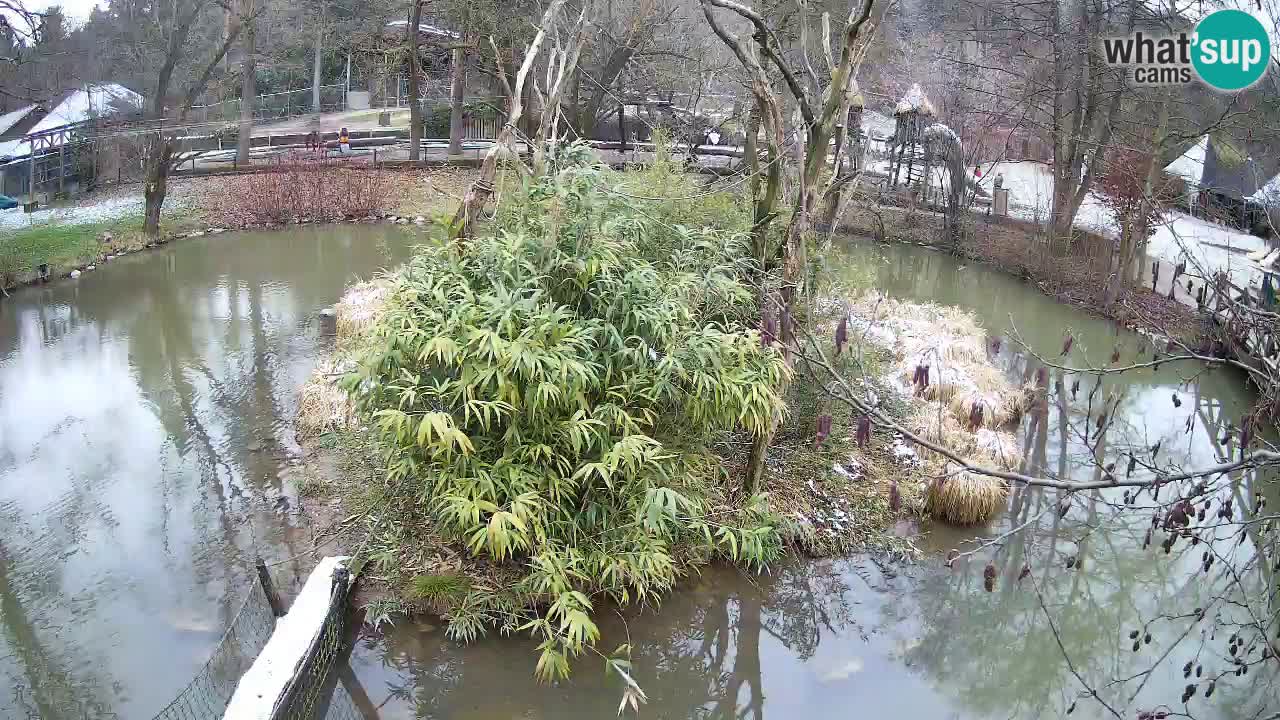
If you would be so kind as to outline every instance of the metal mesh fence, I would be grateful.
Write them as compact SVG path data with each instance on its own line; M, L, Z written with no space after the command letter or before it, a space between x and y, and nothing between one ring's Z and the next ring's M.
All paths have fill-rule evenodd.
M309 87L257 96L254 111L254 120L274 120L309 114L314 111L313 89ZM188 119L193 122L238 122L240 118L240 99L233 99L211 104L193 107L188 113ZM320 103L322 112L338 112L346 109L346 89L342 84L320 86Z
M309 647L299 667L272 713L272 720L369 720L377 715L347 664L349 645L346 641L346 613L350 574L344 567L334 573L329 609L322 630ZM264 582L254 582L230 626L206 663L188 685L153 720L221 720L241 678L265 647L274 629L275 613ZM266 567L260 565L259 572L266 575Z
M323 707L316 709L320 712L312 716L317 720L370 720L369 716L361 713L355 703L344 682L340 681L333 685L332 693Z
M349 590L349 573L344 567L335 571L328 612L322 630L310 647L299 669L287 687L272 716L272 720L321 720L327 718L331 720L360 720L349 695L344 690L341 694L334 692L340 678L339 666L346 664L345 622L347 597Z
M192 680L173 701L155 716L155 720L215 720L220 719L242 675L265 646L273 631L275 619L271 605L261 584L255 582L227 630L208 661Z

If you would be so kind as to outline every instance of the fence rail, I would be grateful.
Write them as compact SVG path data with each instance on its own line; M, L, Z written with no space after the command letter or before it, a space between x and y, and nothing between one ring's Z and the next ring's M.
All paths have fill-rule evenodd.
M254 120L270 120L285 119L314 112L313 89L309 87L282 92L257 95L254 112ZM223 122L232 123L240 121L241 99L233 99L211 104L193 107L187 117L193 122ZM320 86L320 112L333 112L346 110L346 87L341 84Z

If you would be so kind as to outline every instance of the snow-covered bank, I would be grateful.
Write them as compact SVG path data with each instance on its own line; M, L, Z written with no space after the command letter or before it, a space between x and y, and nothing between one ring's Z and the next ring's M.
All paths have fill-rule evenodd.
M1237 285L1246 286L1260 284L1261 270L1246 258L1245 254L1262 248L1265 243L1263 239L1238 230L1197 218L1182 212L1175 211L1166 214L1148 242L1147 255L1176 264L1186 259L1191 273L1208 276L1218 271L1226 271ZM1009 190L1010 214L1015 217L1042 223L1047 221L1052 204L1053 175L1049 165L1034 160L983 164L981 183L990 190L997 175L1002 175L1005 188ZM1113 238L1119 234L1119 227L1112 213L1096 193L1091 192L1083 202L1075 220L1076 227Z
M22 229L30 226L47 224L74 225L92 224L120 219L129 215L142 216L144 201L142 193L120 195L77 206L44 209L31 213L24 213L20 207L0 211L0 231Z

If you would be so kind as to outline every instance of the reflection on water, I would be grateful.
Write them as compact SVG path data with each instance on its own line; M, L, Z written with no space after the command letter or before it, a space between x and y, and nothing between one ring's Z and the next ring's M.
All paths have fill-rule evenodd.
M3 718L151 717L201 666L242 598L256 552L269 560L293 557L307 546L309 534L295 526L298 498L288 479L297 448L289 427L299 386L313 365L317 350L316 311L334 302L347 282L403 259L413 238L398 229L334 226L271 234L237 234L187 240L154 252L128 256L76 281L23 290L0 304L0 709ZM282 583L296 582L288 562L279 568Z
M255 552L270 561L291 558L308 546L309 533L295 525L299 500L289 480L296 447L288 423L317 351L315 312L335 300L345 282L402 258L411 239L390 228L344 227L193 240L119 261L78 281L21 291L0 308L0 718L149 717L199 669L241 598ZM758 578L712 568L653 610L604 615L602 649L632 643L636 677L651 697L645 716L679 718L788 717L1033 718L1061 716L1081 688L1058 643L1092 684L1115 696L1177 705L1183 660L1192 652L1210 674L1230 667L1221 638L1207 638L1183 614L1200 605L1230 617L1233 609L1215 597L1223 579L1195 575L1199 553L1184 544L1168 556L1142 547L1147 522L1141 515L1115 528L1116 498L1101 493L1076 498L1072 513L1059 518L1054 495L1014 494L1009 515L982 533L1028 524L994 559L999 575L995 593L982 591L983 558L946 571L935 556L915 568L885 569L860 559L791 564ZM494 638L459 649L436 626L403 624L361 641L341 682L365 717L612 717L622 685L585 659L569 683L541 687L532 679L533 647L522 638ZM1163 458L1187 465L1221 461L1233 450L1222 438L1252 401L1238 374L1167 366L1094 385L1086 376L1074 400L1066 389L1077 379L1054 372L1049 382L1064 389L1018 427L1030 468L1073 477L1093 477L1092 452L1108 460L1161 441ZM1103 364L1117 345L1130 358L1144 345L1139 337L1052 301L1014 279L919 248L856 246L831 270L899 296L967 306L994 335L1018 334L1037 351L1054 356L1068 328L1091 363ZM1274 669L1261 669L1191 703L1198 718L1252 718L1278 708ZM1121 403L1099 451L1086 444L1079 421L1113 391ZM975 535L935 526L920 544L940 553ZM1036 366L1008 340L1001 360L1017 375ZM1163 613L1150 627L1153 643L1133 652L1128 631ZM1248 506L1262 478L1241 476L1237 503ZM1082 700L1073 717L1104 717L1099 706ZM276 569L285 588L302 568L286 563ZM1275 588L1269 568L1244 581ZM1252 553L1252 538L1227 552ZM1037 572L1019 583L1024 563Z
M711 568L655 609L623 618L604 613L601 647L630 642L635 646L633 670L650 697L642 717L787 717L848 718L853 707L867 717L947 717L947 703L918 676L902 668L902 658L920 641L910 621L889 628L881 621L887 612L914 615L909 606L881 607L881 593L899 593L908 586L901 578L888 578L872 565L849 560L790 566L747 582L734 571ZM460 649L445 639L441 628L422 625L393 629L385 640L367 639L357 648L354 668L380 708L380 718L602 718L615 716L622 686L619 679L604 676L599 662L582 662L571 682L557 686L539 685L532 676L533 645L520 639L495 638Z
M662 603L661 609L604 621L601 648L633 643L636 678L650 695L643 716L670 718L902 717L907 718L1059 718L1083 691L1075 672L1104 694L1136 709L1166 703L1181 713L1182 664L1193 656L1210 677L1231 668L1224 642L1186 616L1199 606L1229 622L1238 610L1218 597L1227 581L1219 569L1211 577L1197 574L1201 549L1184 543L1169 555L1142 547L1150 516L1124 511L1113 493L1079 494L1069 515L1059 516L1055 494L1013 493L1009 513L977 537L1026 524L1000 552L944 569L939 554L975 537L975 532L932 527L919 543L936 554L897 575L860 560L801 563L756 578L714 568ZM1094 453L1106 463L1161 441L1163 460L1189 466L1224 461L1232 448L1222 437L1253 401L1240 376L1232 371L1166 366L1108 379L1095 390L1093 378L1050 374L1050 384L1063 390L1021 421L1017 434L1026 451L1027 469L1080 479L1097 477ZM613 717L622 685L602 674L599 662L583 660L569 683L548 687L533 681L534 648L522 638L493 638L459 649L431 624L403 624L359 643L353 667L384 718ZM1042 356L1056 356L1068 329L1076 338L1075 362L1104 365L1117 346L1130 359L1148 345L1146 339L1059 303L1011 277L916 247L855 245L829 269L837 278L870 284L901 297L970 308L992 334L1006 337L1000 361L1016 376L1040 366L1010 339L1015 332ZM1224 677L1211 701L1199 696L1188 709L1196 718L1258 718L1280 709L1273 663L1242 678ZM1120 402L1104 438L1086 441L1081 425L1112 392ZM1250 506L1255 490L1273 492L1260 476L1244 474L1237 485L1239 505ZM1110 717L1105 708L1081 698L1072 717ZM1128 633L1147 620L1152 641L1134 651ZM993 559L999 573L995 593L983 591L983 568ZM1243 579L1252 587L1275 588L1269 568ZM1246 556L1254 551L1251 540L1221 550ZM1035 571L1019 582L1024 564ZM1080 379L1074 399L1068 389Z

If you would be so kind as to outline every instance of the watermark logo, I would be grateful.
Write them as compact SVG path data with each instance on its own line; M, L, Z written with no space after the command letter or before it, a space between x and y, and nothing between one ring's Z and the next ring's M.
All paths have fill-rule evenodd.
M1169 36L1150 36L1140 31L1129 37L1103 38L1104 57L1109 65L1129 68L1133 84L1148 86L1186 84L1197 78L1212 88L1226 92L1233 92L1247 89L1259 81L1265 73L1273 52L1270 39L1261 22L1251 14L1238 10L1219 10L1203 18L1191 33L1182 32Z

